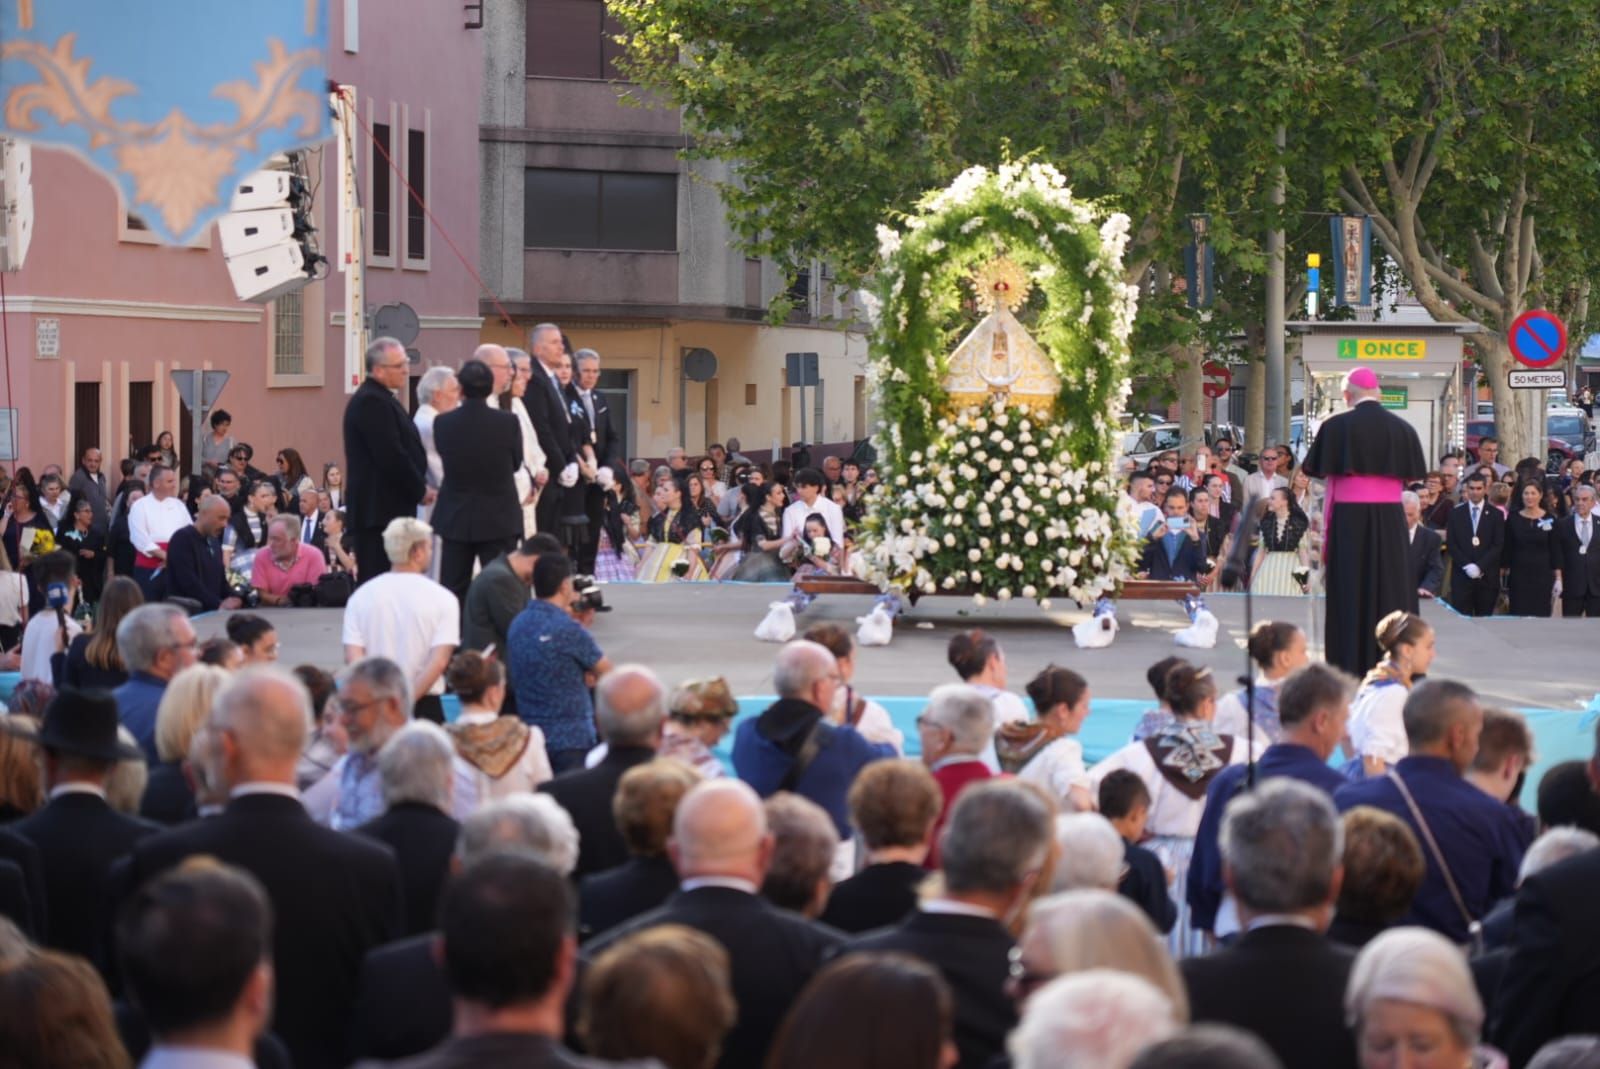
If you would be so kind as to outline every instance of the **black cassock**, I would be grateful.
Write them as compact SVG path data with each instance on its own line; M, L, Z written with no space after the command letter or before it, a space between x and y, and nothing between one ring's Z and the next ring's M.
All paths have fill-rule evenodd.
M1325 533L1326 661L1360 678L1381 660L1374 630L1380 620L1394 610L1418 611L1417 590L1409 574L1406 520L1398 496L1392 505L1340 502L1334 485L1329 487L1334 502ZM1409 424L1374 401L1364 402L1323 422L1301 467L1309 476L1335 480L1343 476L1377 476L1409 481L1422 479L1427 469L1418 435Z

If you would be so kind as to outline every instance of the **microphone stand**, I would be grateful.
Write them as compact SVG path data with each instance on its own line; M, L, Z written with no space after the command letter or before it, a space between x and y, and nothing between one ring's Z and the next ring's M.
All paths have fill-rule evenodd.
M1245 626L1247 637L1245 657L1245 671L1237 680L1245 690L1247 725L1247 758L1246 789L1253 789L1256 783L1255 732L1255 715L1254 704L1256 691L1252 661L1248 646L1248 636L1253 629L1253 587L1249 574L1250 548L1253 536L1268 505L1268 498L1251 497L1241 510L1232 548L1221 574L1221 584L1230 590L1242 584L1245 596Z

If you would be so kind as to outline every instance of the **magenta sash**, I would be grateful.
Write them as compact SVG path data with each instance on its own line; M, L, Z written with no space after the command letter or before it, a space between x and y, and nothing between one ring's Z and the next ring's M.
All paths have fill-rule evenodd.
M1325 480L1325 493L1323 559L1326 563L1332 527L1332 514L1336 504L1399 504L1404 487L1403 480L1394 476L1350 475L1336 476L1330 475Z

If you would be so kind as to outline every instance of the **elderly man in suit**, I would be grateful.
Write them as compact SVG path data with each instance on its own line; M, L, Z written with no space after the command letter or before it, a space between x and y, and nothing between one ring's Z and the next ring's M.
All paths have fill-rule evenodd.
M610 469L613 478L623 477L623 441L620 428L615 425L609 404L597 388L601 369L600 356L594 349L583 348L574 353L575 375L573 389L585 414L598 469ZM588 537L579 554L578 567L583 574L592 574L604 512L605 489L604 476L588 485L586 491L586 510L590 520Z
M90 446L83 451L78 468L74 471L68 484L68 491L77 498L89 501L93 510L95 527L103 531L108 527L110 497L107 478L102 469L102 453L98 447Z
M1408 559L1413 586L1419 599L1433 599L1439 596L1443 580L1442 537L1423 523L1421 498L1414 492L1407 491L1402 494L1402 505L1408 527Z
M529 350L536 361L523 400L545 458L547 481L536 506L538 530L553 533L558 529L561 491L576 485L577 471L571 444L570 417L562 387L555 373L566 353L560 327L545 322L533 328Z
M802 989L840 943L838 934L768 903L758 893L771 861L773 842L760 799L748 785L728 777L702 782L683 797L675 813L670 850L681 882L679 891L665 905L611 931L587 945L586 954L596 955L631 933L664 924L681 924L709 934L729 953L732 990L739 1009L738 1021L725 1039L718 1069L761 1065L781 1021Z
M846 952L903 952L936 966L950 987L954 1005L954 1039L960 1053L959 1069L981 1069L1003 1052L1006 1036L1017 1023L1016 1006L1006 993L1013 939L1009 927L1026 908L1053 844L1054 813L1040 794L1013 780L995 780L972 785L957 799L941 841L942 892L921 902L915 912L897 926L858 937L846 945Z
M523 460L520 425L514 414L489 407L488 398L513 375L511 360L502 349L492 356L496 363L470 359L457 374L463 397L460 407L434 420L434 439L444 467L444 478L433 512L433 528L444 542L439 581L459 599L465 599L472 578L474 562L484 567L514 546L523 534L522 515L514 477Z
M1181 961L1194 1021L1233 1025L1259 1035L1282 1060L1301 1069L1344 1069L1357 1063L1355 1043L1343 1015L1342 999L1355 953L1328 941L1324 933L1331 921L1342 878L1342 826L1326 791L1283 775L1233 799L1226 810L1221 837L1224 880L1236 899L1244 931L1235 943L1206 956Z
M365 352L366 378L350 398L342 418L347 487L347 512L362 584L389 570L390 560L384 550L383 531L392 520L402 516L414 516L418 504L433 504L435 493L427 487L427 457L419 432L395 394L407 386L409 361L403 345L392 337L375 338Z
M425 450L427 470L427 487L437 494L443 479L443 462L439 455L434 438L434 421L438 416L455 409L461 401L461 391L454 369L442 366L430 367L419 379L417 387L418 408L412 417ZM427 522L431 521L433 504L423 504L418 507L417 518Z
M85 957L104 970L110 962L104 937L109 929L108 878L112 865L126 855L137 842L158 832L156 825L115 812L106 799L106 784L117 762L143 759L139 750L118 742L117 704L107 692L64 689L48 706L34 740L42 752L49 800L42 809L10 826L12 831L36 846L41 863L48 921L46 945Z
M1595 487L1579 484L1572 489L1574 512L1556 522L1552 552L1558 570L1563 617L1600 617L1600 517L1595 513L1596 493Z
M393 940L404 926L399 873L392 850L363 836L348 835L318 826L307 813L296 789L296 768L312 718L309 695L297 678L276 667L251 667L240 672L218 694L202 732L214 740L213 763L202 778L228 792L231 800L221 814L144 839L132 854L128 885L133 887L195 855L207 855L250 872L265 889L274 911L273 958L278 992L274 1026L300 1069L342 1069L346 1064L347 1029L361 963L367 950Z

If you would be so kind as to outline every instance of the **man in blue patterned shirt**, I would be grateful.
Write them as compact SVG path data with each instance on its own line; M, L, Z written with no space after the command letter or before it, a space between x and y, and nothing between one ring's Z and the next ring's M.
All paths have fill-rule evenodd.
M612 667L593 638L569 613L576 596L572 560L562 554L544 554L538 558L533 570L534 600L515 618L508 632L506 659L518 715L525 722L541 728L552 770L556 774L583 766L585 756L598 742L589 687Z

